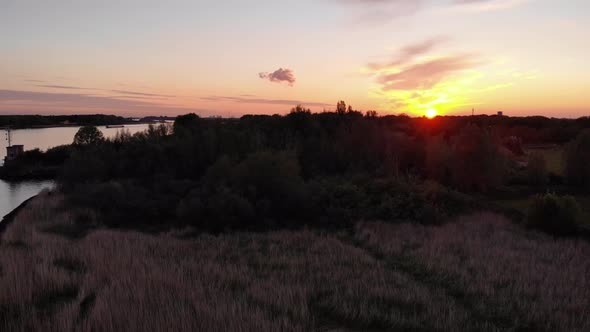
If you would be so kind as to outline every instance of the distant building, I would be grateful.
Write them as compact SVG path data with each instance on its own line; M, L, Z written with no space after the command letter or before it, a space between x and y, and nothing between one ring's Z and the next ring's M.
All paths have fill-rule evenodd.
M16 158L24 153L24 145L13 145L7 147L7 152L6 156L5 161L10 161L16 159Z
M500 111L496 114L500 117L502 117L504 115L502 111Z

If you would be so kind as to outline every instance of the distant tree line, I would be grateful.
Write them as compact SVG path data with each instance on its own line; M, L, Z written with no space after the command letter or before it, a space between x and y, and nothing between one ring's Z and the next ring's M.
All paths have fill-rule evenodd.
M510 182L518 166L503 138L529 132L521 128L537 128L547 135L522 139L533 143L572 141L570 155L577 156L582 151L590 155L584 129L590 127L588 119L568 120L474 116L466 117L411 118L407 116L379 116L374 112L362 113L340 101L335 112L313 113L300 105L284 116L248 115L238 119L203 119L193 113L177 117L173 125L162 124L133 135L123 130L112 139L105 139L89 128L79 130L74 145L47 151L47 158L59 164L59 183L70 205L100 211L104 224L121 227L168 227L172 225L189 225L206 231L221 231L231 229L266 229L274 227L299 227L303 225L348 226L358 220L414 221L429 224L441 223L451 216L474 208L479 204L471 193L489 193ZM583 185L585 180L574 180L576 176L588 178L586 159L570 157L567 175L572 185ZM547 176L543 160L533 162L533 167L525 178L532 184Z
M62 125L66 123L75 124L83 126L90 125L96 126L103 125L119 125L132 122L128 119L121 116L96 114L97 115L59 115L55 116L33 115L0 115L0 127L11 127L16 129L37 127Z

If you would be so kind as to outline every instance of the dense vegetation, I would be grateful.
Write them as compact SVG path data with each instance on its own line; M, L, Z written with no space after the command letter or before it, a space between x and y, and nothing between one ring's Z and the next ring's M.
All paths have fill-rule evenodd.
M30 159L54 171L58 168L61 187L71 205L100 211L104 223L109 226L159 229L187 225L203 230L217 232L233 229L265 229L313 225L323 227L347 227L359 220L412 221L428 224L438 224L455 215L476 209L491 208L487 197L503 195L508 188L523 185L527 196L551 190L558 192L584 192L590 182L586 157L590 150L584 129L590 127L590 119L565 120L536 117L518 118L495 116L416 118L404 116L378 116L374 111L363 114L340 102L336 112L313 113L299 106L286 116L245 116L239 119L203 119L194 114L177 117L172 128L167 125L151 126L147 132L131 135L122 130L114 139L105 140L91 127L84 127L76 136L74 146L52 149L46 153L30 152L6 168L27 169ZM570 142L565 173L550 170L543 154L524 152L524 145Z
M57 177L60 173L64 164L70 157L74 153L75 149L73 145L62 145L43 151L36 149L25 151L19 158L5 163L0 169L0 178L7 180L12 180L16 181L23 180L52 179Z

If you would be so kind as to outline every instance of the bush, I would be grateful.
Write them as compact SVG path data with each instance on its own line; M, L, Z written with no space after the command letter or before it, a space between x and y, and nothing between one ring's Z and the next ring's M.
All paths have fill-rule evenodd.
M570 235L575 233L578 228L578 221L580 209L574 197L568 196L561 196L551 193L538 195L534 198L529 210L527 218L527 224L529 227L536 228L553 235Z
M259 152L248 155L242 162L232 161L228 156L223 156L208 169L204 177L202 186L190 192L178 205L176 209L176 214L182 221L206 230L219 231L230 229L251 229L265 227L279 223L287 223L304 219L307 205L306 185L300 175L298 162L294 154L286 152Z

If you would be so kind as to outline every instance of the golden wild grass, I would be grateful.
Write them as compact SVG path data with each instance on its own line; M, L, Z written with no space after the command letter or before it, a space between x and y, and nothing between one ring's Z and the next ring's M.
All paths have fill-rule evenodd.
M92 216L85 212L63 211L60 195L44 193L22 210L0 238L0 331L381 331L464 331L534 330L539 331L589 331L590 325L589 244L578 240L559 240L520 229L498 216L484 214L463 218L452 224L435 228L405 224L359 223L354 232L324 234L309 230L262 233L241 233L187 237L180 231L157 235L97 228L87 233L79 231L80 214L86 215L84 222L92 223Z

